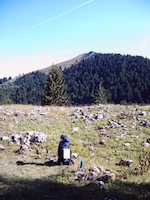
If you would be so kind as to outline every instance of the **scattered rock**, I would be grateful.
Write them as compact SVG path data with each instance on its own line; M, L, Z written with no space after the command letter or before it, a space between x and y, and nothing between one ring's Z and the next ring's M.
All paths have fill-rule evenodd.
M73 134L75 132L78 132L79 131L79 127L74 127L72 130Z
M130 143L125 143L124 146L126 147L130 147Z
M10 138L7 136L2 136L1 139L3 141L10 141Z
M3 145L0 145L0 151L6 150L5 149Z
M86 174L84 172L80 170L81 171L77 171L75 174L75 176L81 176L79 175L83 176Z
M142 145L146 147L149 147L150 145L150 143L146 142L142 142Z
M94 172L100 173L100 169L98 167L94 166L91 168L91 171L96 171Z
M106 171L102 166L98 166L99 170L102 172L106 172Z
M112 161L113 159L109 157L108 157L104 159L106 159L106 161Z
M150 124L150 123L147 119L143 119L145 120L140 121L140 125L144 126L145 127L149 126Z
M105 129L105 127L104 126L100 126L99 125L98 130L100 130L100 131Z
M99 143L99 144L104 145L105 145L105 141L103 140L102 139Z
M76 153L72 153L71 156L71 158L75 158L75 160L78 156L78 154Z
M83 119L85 121L89 121L87 120L92 121L93 121L101 119L106 118L106 112L105 114L103 110L102 110L97 113L85 114L85 110L89 112L90 112L89 108L85 109L84 108L84 112L82 109L79 108L75 110L73 114L74 117L75 115L75 118L79 119Z
M20 141L22 137L22 134L14 134L10 137L12 138L12 142L13 142L18 145L20 145Z
M86 175L86 179L89 180L96 180L97 176L98 176L96 172L92 171L89 171Z
M146 112L142 111L141 112L140 110L139 115L144 116L146 116Z
M47 113L43 113L45 112L41 113L43 112L38 113L42 116L47 116Z
M17 111L13 114L18 117L20 116L24 116L26 114L23 112Z
M96 181L96 184L101 188L99 189L104 189L105 183L102 181Z
M79 120L80 116L78 113L73 113L73 114L77 120L78 118Z
M109 120L107 124L108 125L107 128L125 128L125 126L119 121L117 121Z
M94 147L92 146L91 145L88 149L90 150L88 151L94 151Z
M29 147L31 143L42 143L46 141L46 136L44 132L30 131L28 131L28 132L24 134L22 133L16 134L12 134L11 139L13 140L11 141L18 145L22 144L27 146Z
M104 174L97 179L97 181L104 181L102 182L107 183L111 181L115 181L116 179L116 177L114 173L106 173Z
M6 117L4 116L0 116L0 120L3 121L7 120L6 119Z
M46 141L46 136L44 132L35 132L32 137L32 141L35 142L42 143Z
M26 145L21 145L20 148L20 150L24 151L28 150L28 146Z
M147 144L148 142L150 145L150 138L148 138L147 140Z
M119 166L128 166L128 167L134 162L131 160L125 159L121 159L119 163Z
M85 178L85 173L83 171L79 171L74 174L75 176L71 178L74 180L84 180Z

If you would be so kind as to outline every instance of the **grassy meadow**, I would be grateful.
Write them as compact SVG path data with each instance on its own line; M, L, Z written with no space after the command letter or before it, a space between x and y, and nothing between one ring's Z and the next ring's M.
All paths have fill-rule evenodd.
M4 105L0 107L0 137L20 133L25 133L28 131L41 131L45 133L47 137L47 142L40 144L33 144L30 149L21 154L17 152L20 146L8 141L0 141L0 145L4 146L5 150L0 151L0 199L5 200L9 199L14 200L22 200L31 199L35 200L42 199L80 199L84 200L91 199L150 199L150 146L147 147L141 143L146 142L150 136L150 106L141 106L133 105L129 106L117 105L111 105L87 106L78 108L76 107L45 107L25 105ZM81 160L84 160L83 172L88 172L90 168L94 166L98 167L100 166L108 170L116 175L115 181L106 183L103 189L101 189L91 181L87 180L73 180L74 174L79 170ZM70 147L72 152L78 154L78 158L74 159L74 165L68 166L49 166L45 164L46 160L51 157L57 156L58 145L62 134L67 135L70 139ZM78 119L73 113L77 110L81 109L87 117L96 113L101 113L103 117L95 120L85 119L80 114ZM128 159L134 162L129 166L122 166L118 165L121 159ZM109 123L118 123L113 128L109 127ZM25 165L17 165L17 161L23 161ZM148 123L145 125L141 124L145 119ZM98 176L104 175L103 172L99 171ZM75 127L79 127L77 131L73 131ZM104 145L99 144L104 139ZM20 112L16 117L15 112Z

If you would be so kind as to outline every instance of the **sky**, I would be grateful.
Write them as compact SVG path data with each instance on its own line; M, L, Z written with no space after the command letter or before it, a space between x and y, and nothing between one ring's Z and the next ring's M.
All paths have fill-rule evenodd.
M119 53L125 55L139 55L145 57L150 58L150 0L0 0L0 78L12 76L13 77L36 70L44 68L72 58L77 56L83 53L87 53L93 51L100 53Z

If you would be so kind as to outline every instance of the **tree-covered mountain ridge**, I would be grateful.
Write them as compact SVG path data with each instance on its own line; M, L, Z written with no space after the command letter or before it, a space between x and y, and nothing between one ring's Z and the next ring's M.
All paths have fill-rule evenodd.
M68 97L69 95L70 104L75 105L93 104L96 102L95 99L99 92L99 84L101 83L104 88L107 95L107 99L108 103L117 103L115 104L125 103L132 104L130 103L150 104L150 60L141 56L137 56L114 54L106 54L91 52L76 57L71 60L58 64L62 71L66 86ZM1 84L0 91L0 103L7 102L8 100L12 103L31 104L41 104L41 97L43 94L46 77L46 75L50 70L50 68L46 68L41 71L38 71L30 73L18 78L14 81L8 82Z

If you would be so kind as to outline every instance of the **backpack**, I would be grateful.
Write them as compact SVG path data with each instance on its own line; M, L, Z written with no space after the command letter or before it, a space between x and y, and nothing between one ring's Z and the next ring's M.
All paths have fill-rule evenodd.
M59 144L58 153L58 162L62 164L69 164L71 160L71 150L69 146L69 142L70 142L68 137L64 135L62 135L61 138L61 140Z

